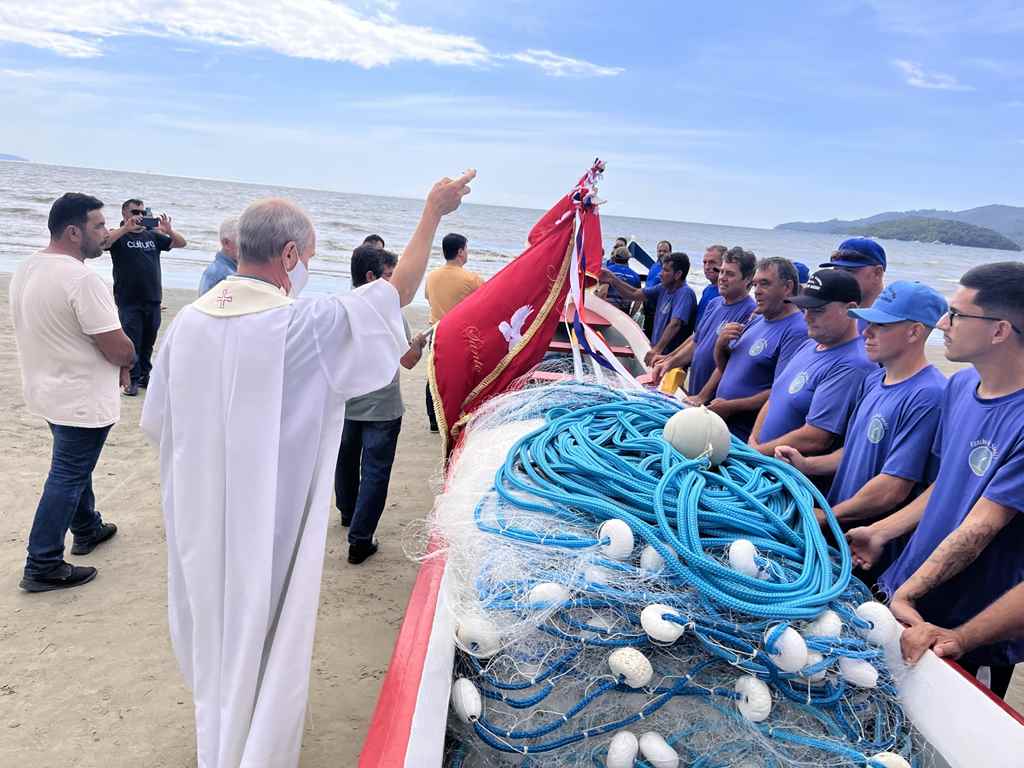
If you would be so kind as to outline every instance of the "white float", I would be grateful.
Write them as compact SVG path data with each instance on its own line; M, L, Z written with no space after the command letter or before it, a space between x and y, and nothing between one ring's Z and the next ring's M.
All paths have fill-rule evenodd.
M665 561L655 548L650 545L646 545L641 552L640 561L640 568L645 571L651 574L656 574L663 570L665 565Z
M668 419L663 430L664 439L683 455L690 459L695 459L706 454L713 465L721 464L729 455L731 435L725 422L721 417L704 407L688 407L678 412Z
M752 722L762 722L770 715L772 708L772 697L770 689L764 682L751 675L746 675L737 679L734 689L737 694L736 705L741 714L748 720Z
M611 653L608 659L608 665L616 679L622 679L630 688L640 688L646 686L653 677L653 667L645 655L635 648L626 647L617 649Z
M869 642L881 646L886 646L895 640L900 635L900 625L889 608L880 602L870 601L862 604L855 609L856 616L872 625L868 628L856 630Z
M844 657L839 658L839 672L843 679L855 686L863 688L873 688L877 686L878 678L878 670L867 660Z
M792 673L799 672L807 665L808 651L804 638L793 627L787 627L774 642L775 653L768 650L768 638L774 635L779 625L773 625L765 631L764 636L765 649L771 659L782 671Z
M728 552L728 557L730 565L733 569L748 576L761 579L763 575L756 561L759 552L753 543L745 539L736 539L730 545Z
M452 686L451 697L452 707L459 719L466 723L475 722L482 714L482 699L478 689L472 681L466 678L458 678Z
M680 613L673 607L663 604L655 604L647 605L641 612L640 619L642 628L653 641L660 643L673 643L681 637L684 632L684 628L682 624L667 620L662 617L666 614L682 617Z
M838 638L842 635L843 624L841 619L837 613L831 609L827 609L806 627L806 632L807 636L829 638Z
M678 754L659 733L651 731L643 734L639 740L639 748L645 759L654 768L677 768L680 759Z
M613 518L605 521L598 529L598 540L609 539L608 543L602 545L602 552L612 559L621 561L630 558L635 545L635 538L632 530L627 523L617 518Z
M535 585L528 593L527 601L530 606L536 608L546 608L558 605L569 599L570 593L566 587L560 584L553 582L543 582Z
M637 738L631 731L619 731L611 740L609 744L606 761L606 768L634 768L639 749L639 743Z
M911 768L910 763L900 755L892 752L883 752L872 756L870 760L881 765L885 768Z
M496 653L500 648L500 635L496 626L487 619L480 617L467 617L460 622L456 631L456 636L461 647L468 653L479 658L488 658Z
M801 673L802 677L810 682L821 682L826 678L827 670L825 669L809 674L806 673L807 669L821 663L824 659L823 655L815 651L808 650L807 661Z

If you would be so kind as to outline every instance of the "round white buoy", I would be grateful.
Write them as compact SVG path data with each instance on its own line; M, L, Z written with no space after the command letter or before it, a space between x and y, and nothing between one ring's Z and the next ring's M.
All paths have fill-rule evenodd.
M862 604L855 609L856 616L872 625L865 629L857 628L858 633L868 641L876 645L884 646L895 640L900 633L900 626L889 608L880 602L870 601Z
M641 611L640 620L642 628L653 641L660 643L673 643L681 637L684 632L684 625L662 618L666 613L678 617L682 615L675 609L665 604L652 604L647 606Z
M873 688L877 686L879 672L870 662L865 660L840 657L839 662L839 671L844 680L857 687L866 688Z
M609 666L616 679L622 678L625 684L633 688L640 688L646 686L653 677L653 669L650 662L645 655L635 648L625 647L617 649L611 653L608 659Z
M911 768L911 764L904 758L901 755L887 751L876 754L869 758L870 761L886 768Z
M813 651L808 651L807 658L807 662L801 672L801 676L810 682L820 682L826 678L827 671L824 669L807 675L807 669L816 665L823 661L824 657L820 653Z
M608 583L613 573L606 567L598 565L590 565L584 571L583 578L588 584L599 585L604 585Z
M638 738L631 731L620 731L610 740L606 761L606 768L634 768L639 749Z
M801 634L791 627L787 627L774 642L775 653L768 651L770 658L782 671L793 673L802 670L807 664L808 649ZM773 625L764 632L764 642L767 646L768 638L774 634L776 629L780 625Z
M606 520L598 529L598 540L609 539L608 543L602 545L603 552L609 557L616 560L625 560L629 558L634 548L635 542L633 531L625 521L616 518Z
M456 631L456 636L461 646L467 653L480 658L488 658L498 651L500 647L500 637L497 627L487 619L480 617L469 616L460 621Z
M736 539L729 545L728 556L730 566L736 571L755 578L762 578L761 569L756 562L759 552L753 543L745 539Z
M737 679L734 689L737 694L736 705L741 714L748 720L752 722L762 722L770 715L772 708L772 697L770 689L764 682L751 675L746 675Z
M708 454L712 465L721 464L729 455L731 436L725 421L715 413L703 407L689 407L677 412L667 421L663 431L664 439L685 457L692 459Z
M841 636L843 625L842 620L836 612L828 608L806 627L806 635L813 637L838 638Z
M463 677L456 680L452 686L451 695L451 705L459 719L466 723L475 722L482 714L482 698L477 688L471 680Z
M650 545L646 545L641 552L640 561L640 568L646 572L652 574L659 573L665 567L665 561L655 548Z
M639 740L639 748L645 759L653 768L677 768L680 759L678 754L659 733L651 731L642 734Z
M536 608L546 608L558 605L569 599L570 593L566 587L560 584L553 582L542 582L535 585L529 592L527 597L527 601L530 606Z

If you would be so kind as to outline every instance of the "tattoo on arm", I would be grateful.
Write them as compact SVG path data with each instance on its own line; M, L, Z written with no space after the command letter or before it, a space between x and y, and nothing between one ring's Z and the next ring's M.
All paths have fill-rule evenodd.
M972 563L994 538L1003 526L989 521L972 524L965 524L953 532L941 543L913 577L912 593L915 598L920 597L960 573Z

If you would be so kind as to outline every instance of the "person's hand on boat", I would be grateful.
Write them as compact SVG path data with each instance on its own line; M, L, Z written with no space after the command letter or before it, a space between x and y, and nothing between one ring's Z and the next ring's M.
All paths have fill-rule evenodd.
M706 401L702 398L698 395L690 395L683 398L683 402L688 405L694 407L698 407L706 405Z
M476 176L476 169L468 169L463 175L455 180L445 177L436 183L427 195L426 207L438 216L443 216L453 212L459 207L463 198L471 192L469 184Z
M727 419L733 415L734 411L733 401L717 397L715 397L707 404L707 408L724 419Z
M904 624L911 627L924 623L924 619L915 607L913 602L902 589L898 589L894 594L889 607L896 619Z
M873 526L862 526L847 531L846 536L855 565L866 570L871 569L880 556L887 541Z
M927 650L932 649L939 657L955 659L960 657L966 650L966 645L962 636L957 630L946 629L927 622L923 622L905 629L900 638L902 655L905 662L909 664L916 664Z
M810 465L807 458L798 449L785 445L775 447L775 458L785 462L791 465L800 472L805 475L809 474Z
M611 272L607 269L602 267L598 275L599 282L604 283L610 283L613 276Z

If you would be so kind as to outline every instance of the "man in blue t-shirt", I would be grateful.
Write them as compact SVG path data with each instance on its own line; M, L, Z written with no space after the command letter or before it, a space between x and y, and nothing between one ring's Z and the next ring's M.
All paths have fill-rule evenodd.
M808 339L806 323L798 307L787 301L799 293L798 275L793 264L784 258L772 257L759 262L753 279L756 314L750 324L732 323L725 326L715 346L716 369L709 384L717 388L717 394L708 407L726 420L732 434L744 441L748 439L758 412L767 400L777 371L783 370L791 357Z
M708 283L703 290L698 303L696 321L697 325L710 302L719 296L719 275L727 249L724 245L711 245L706 249L703 259L703 270Z
M644 285L648 288L652 288L660 284L662 267L660 262L672 252L671 242L663 240L657 244L656 257L647 274ZM643 330L648 339L653 340L653 330L656 313L657 301L656 297L645 298L643 306L644 316Z
M847 431L845 446L830 454L808 458L791 446L778 446L775 456L789 462L807 476L835 476L827 500L843 529L872 522L900 508L933 481L936 468L930 450L938 422L946 378L926 360L925 347L929 334L947 310L946 301L937 291L921 283L899 281L889 286L869 309L850 309L849 315L869 322L865 332L867 357L885 368L869 373L863 381ZM898 554L898 541L880 562L876 562L871 572L860 577L871 585Z
M696 308L695 292L684 282L689 270L689 258L685 253L677 252L671 254L662 261L661 282L656 286L639 289L631 286L606 269L601 272L600 281L615 287L620 294L628 300L641 301L647 298L653 298L657 301L653 335L655 340L644 362L648 366L656 356L670 352L690 336L693 330L693 320Z
M628 266L630 255L628 248L620 246L614 249L605 267L620 279L634 288L639 288L641 284L640 276ZM633 302L620 294L614 286L608 285L607 300L621 310L629 314Z
M750 252L736 246L726 253L719 274L719 289L721 295L712 300L696 328L693 336L673 354L656 358L653 363L652 376L656 383L672 368L690 369L687 393L698 396L715 370L714 347L720 332L731 322L747 323L755 310L755 303L749 296L749 289L756 265L756 257ZM706 400L714 395L713 390L706 394Z
M925 623L954 628L966 623L1024 579L1024 307L1024 263L1003 261L968 270L950 301L950 310L937 326L944 332L947 359L973 364L950 378L943 401L941 418L932 449L941 464L935 482L911 504L870 526L852 529L847 535L856 562L870 568L889 541L913 531L905 550L879 580L898 619L912 626ZM966 654L960 663L974 675L980 666L990 666L993 692L1004 696L1014 665L1024 659L1024 638L984 645Z
M845 434L847 421L860 383L869 371L877 368L865 355L863 338L858 334L856 323L847 313L861 302L859 287L852 276L839 270L827 269L813 273L802 294L788 300L802 309L810 338L792 357L781 373L776 376L768 400L760 411L748 442L751 446L765 455L772 456L779 445L790 445L806 455L816 455L826 451Z
M861 291L861 307L871 307L884 288L884 280L887 263L885 250L878 242L866 237L855 237L842 241L832 255L829 262L821 264L821 268L836 268L850 273L857 281ZM858 318L858 328L862 333L867 325L867 321Z

